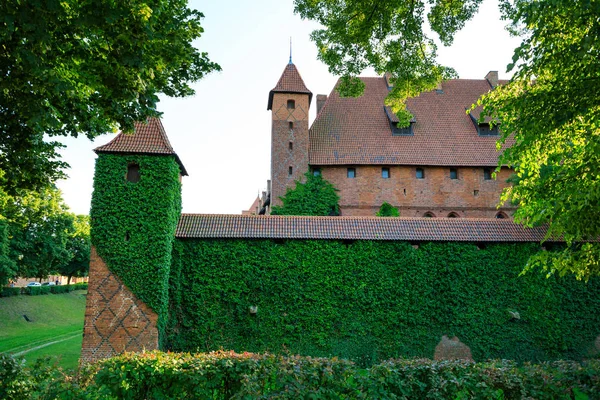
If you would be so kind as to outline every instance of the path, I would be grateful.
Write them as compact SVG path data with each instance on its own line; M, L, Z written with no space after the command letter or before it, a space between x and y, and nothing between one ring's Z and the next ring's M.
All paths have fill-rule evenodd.
M78 330L78 333L62 339L49 342L45 343L41 345L37 346L15 353L13 353L13 356L19 356L35 350L37 350L48 346L68 340L72 339L82 334ZM11 349L5 352L10 354Z

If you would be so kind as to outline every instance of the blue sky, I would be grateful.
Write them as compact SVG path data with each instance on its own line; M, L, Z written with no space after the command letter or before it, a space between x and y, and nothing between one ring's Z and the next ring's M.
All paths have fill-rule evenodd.
M293 15L293 0L262 0L250 1L223 0L219 1L190 1L190 6L204 13L204 35L195 44L202 51L208 52L211 59L221 65L224 71L210 75L193 85L197 95L182 99L161 98L159 109L163 114L163 123L172 144L185 166L190 176L183 178L183 211L187 213L239 213L250 206L259 191L264 190L270 174L270 113L267 108L268 93L275 85L288 61L290 36L293 42L293 59L307 86L315 94L329 94L338 78L328 73L327 67L317 60L317 49L308 36L318 25ZM439 61L456 69L461 78L482 79L489 70L499 70L501 78L507 78L506 65L511 61L513 50L519 43L517 39L509 37L500 18L496 0L484 0L479 13L456 37L453 45L449 48L439 47ZM65 200L74 213L89 214L95 156L92 149L111 140L114 135L103 135L92 142L82 137L63 141L68 147L62 152L63 158L72 166L67 172L69 178L58 183ZM315 101L310 109L310 120L315 119ZM364 75L374 75L367 70Z

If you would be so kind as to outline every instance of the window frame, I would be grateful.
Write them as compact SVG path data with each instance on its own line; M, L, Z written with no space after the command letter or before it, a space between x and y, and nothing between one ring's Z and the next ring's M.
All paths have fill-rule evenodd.
M347 170L347 178L350 179L355 179L356 177L356 168L354 167L348 167Z
M125 178L127 182L132 183L137 183L141 180L140 165L137 163L132 162L127 164L127 171L125 175Z
M493 175L492 168L486 167L484 168L483 169L483 176L484 180L493 180L492 175Z
M450 168L449 171L449 176L451 180L457 180L459 179L459 175L458 170L457 168Z
M287 101L286 108L290 110L291 109L295 109L295 100L293 99L288 99Z
M420 167L418 167L415 169L415 173L416 179L425 179L425 172L424 168Z
M382 167L381 171L381 175L382 179L390 179L391 177L391 172L389 167ZM387 176L385 176L386 174L387 172Z

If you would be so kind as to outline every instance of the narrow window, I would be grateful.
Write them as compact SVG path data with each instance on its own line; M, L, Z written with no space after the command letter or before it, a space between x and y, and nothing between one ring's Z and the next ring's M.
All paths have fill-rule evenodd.
M290 177L293 173L293 167L291 166L289 166L288 170L288 174Z
M430 212L426 212L424 215L425 218L435 218L435 215L434 214Z
M291 152L293 149L293 142L290 141L288 147Z
M132 164L128 164L127 171L126 179L127 181L132 183L136 183L140 180L140 176L139 165L134 163L130 163Z
M313 168L313 176L319 176L321 175L321 171L320 168Z
M458 180L458 172L456 168L450 168L450 179L456 180L457 178Z
M492 169L490 168L484 168L483 170L484 180L491 180L492 178Z
M506 219L507 217L507 215L506 214L502 212L498 212L495 217L495 218L500 219Z
M287 100L287 108L290 109L295 109L295 101L293 100Z
M385 167L383 167L382 170L382 178L386 179L390 178L390 172L389 168Z
M479 194L479 190L474 190L473 193L476 198Z
M355 168L347 168L347 178L355 178L356 174Z
M452 211L449 215L448 213L448 218L459 218L459 215L457 213L453 212Z
M416 178L419 179L424 179L424 169L422 168L416 168Z
M289 130L293 130L294 126L294 123L290 121L289 123L288 121L288 124Z

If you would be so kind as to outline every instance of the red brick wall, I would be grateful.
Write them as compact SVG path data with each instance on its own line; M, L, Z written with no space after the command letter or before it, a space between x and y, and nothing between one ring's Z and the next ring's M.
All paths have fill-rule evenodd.
M87 363L119 354L125 351L137 351L158 349L157 314L137 298L107 267L105 263L98 255L94 247L92 247L90 260L89 281L85 315L83 344L80 362Z
M497 206L502 189L507 185L506 180L512 171L505 167L499 172L496 180L484 180L483 167L458 167L458 180L450 179L449 167L424 167L425 179L416 179L416 166L387 166L390 170L390 179L383 179L381 175L382 166L357 166L355 179L347 178L347 166L320 166L323 177L339 189L341 214L351 216L373 216L383 202L387 202L399 208L402 217L421 217L427 212L431 212L437 217L445 217L453 211L461 217L480 218L494 218L498 211ZM510 217L513 207L507 206L500 209Z
M275 93L273 97L272 114L271 171L271 205L281 205L279 198L285 194L287 187L294 187L294 180L302 181L308 166L308 121L309 103L307 94L295 94ZM295 100L295 110L287 109L287 100ZM289 130L289 122L293 122L293 129ZM293 150L288 149L290 141L293 145ZM293 173L289 175L289 166L291 166Z

